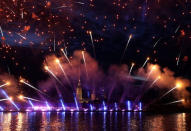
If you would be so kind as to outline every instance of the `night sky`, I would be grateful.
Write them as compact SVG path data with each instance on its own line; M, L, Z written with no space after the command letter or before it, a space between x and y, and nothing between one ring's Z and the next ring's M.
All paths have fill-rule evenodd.
M46 56L53 54L60 57L62 54L60 50L62 47L67 53L68 57L72 56L73 52L76 50L85 50L90 53L93 58L97 60L101 69L107 73L109 67L114 64L118 65L122 64L126 64L130 66L132 62L136 63L135 69L140 68L146 59L150 57L149 63L158 64L162 67L167 67L175 72L175 76L180 76L191 80L191 64L190 60L191 44L191 0L82 0L78 1L72 0L0 0L0 26L2 31L0 34L1 38L0 43L0 73L2 74L7 73L13 75L17 80L22 76L35 85L38 85L39 81L46 80L49 76L43 69L43 63ZM132 34L132 38L123 56L123 53L127 43ZM92 45L90 33L92 33L93 41L93 45Z

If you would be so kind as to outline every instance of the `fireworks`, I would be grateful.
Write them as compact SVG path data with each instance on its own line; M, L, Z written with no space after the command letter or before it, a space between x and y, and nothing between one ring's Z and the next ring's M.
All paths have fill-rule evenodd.
M18 106L13 102L12 98L8 96L6 92L3 90L1 90L2 94L10 101L13 106L15 106L15 108L19 111L20 110Z
M167 95L174 90L178 88L181 88L182 87L182 83L181 82L177 82L175 87L166 92L165 94L160 97L160 99L161 99Z
M25 81L23 80L25 79L20 79L20 83L22 83L30 87L40 93L46 95L45 93L33 86Z
M82 53L84 64L86 72L86 75L88 79L88 74L86 62L84 51L82 51Z
M150 57L147 57L147 58L143 64L142 67L143 69L147 63L150 59Z
M132 33L131 35L130 33L129 38L127 42L126 46L122 55L121 60L122 61L126 51L129 44L132 38Z
M48 66L45 66L44 69L50 73L58 82L62 85L61 81L57 78L55 74L50 70Z
M62 48L61 50L67 60L70 64L71 66L71 63L64 50Z
M10 82L8 81L4 84L0 85L0 89L1 88L5 86L9 86L10 84Z
M7 79L7 75L0 77L2 81L0 88L4 90L2 93L5 98L0 100L5 101L9 101L18 109L18 107L9 96L17 97L20 92L23 94L18 97L21 100L26 99L33 109L35 107L31 101L37 102L42 100L39 95L34 97L38 99L33 99L32 93L28 95L27 90L18 88L19 82L33 89L41 94L46 95L43 91L50 92L54 89L50 88L55 86L59 98L53 102L61 104L62 110L66 110L64 96L71 96L70 93L74 93L73 97L67 99L74 99L76 110L80 110L80 102L76 97L75 90L76 80L81 79L83 91L87 89L89 93L95 92L104 96L104 102L100 104L103 110L109 110L109 105L110 99L106 102L108 90L112 87L111 93L115 93L119 90L123 90L124 94L116 94L127 103L127 110L133 110L137 105L142 111L142 103L133 102L135 98L144 92L143 89L147 90L155 84L162 90L170 87L177 80L176 73L184 76L184 67L178 66L189 63L189 50L188 42L190 38L190 25L187 19L190 13L186 5L188 1L159 1L155 2L147 1L126 1L114 0L110 1L104 0L102 4L93 0L85 1L57 1L52 0L39 2L39 1L14 0L10 1L1 0L0 5L0 21L1 45L0 50L1 64L2 68L0 70L2 74L7 71L8 66L9 77L14 74L14 80ZM177 83L174 87L164 94L161 99L174 90L183 87L187 87L191 86L182 81ZM53 54L57 58L51 61L45 61L44 66L45 74L40 67L42 59ZM42 107L48 110L52 109L52 102L47 99ZM18 82L20 75L24 76L35 81L34 85L23 79ZM138 91L134 90L133 86L137 84L136 81L143 81ZM116 62L120 60L121 64L128 50L129 61L123 61L124 66ZM126 66L131 60L136 61L136 67L141 67L135 71L135 63L131 63L130 68ZM89 106L90 110L96 110L96 107L91 100ZM172 68L173 73L166 68L161 69L156 63L161 63L162 67L166 67ZM25 72L32 67L32 77ZM80 50L78 56L72 56L72 52ZM115 103L112 107L119 109L120 103ZM127 94L133 94L132 100L128 100ZM32 57L28 60L31 54L37 54L37 57ZM94 55L95 61L87 52ZM149 60L153 60L156 65L147 64L153 62ZM114 10L106 12L105 8ZM158 11L161 8L165 14ZM39 64L34 64L33 59ZM177 56L177 48L180 52ZM83 67L81 70L81 64L83 61ZM175 64L179 68L173 68ZM47 79L43 76L51 76ZM131 47L132 38L134 43ZM45 83L44 88L40 85ZM143 59L143 64L139 65L142 61ZM173 97L180 99L178 96ZM22 54L25 52L30 54ZM65 89L69 90L68 93Z
M56 64L57 62L59 66L63 73L65 77L65 78L70 85L70 82L65 71L64 70L61 64L59 59L56 59Z
M132 71L132 70L135 65L135 63L132 63L131 66L129 73L130 76Z
M185 101L186 100L183 99L179 100L167 103L168 104L164 104L167 105L177 103L181 103Z
M150 86L151 87L159 80L161 79L161 76L158 76L152 83Z
M21 100L27 99L28 100L37 101L41 101L33 98L32 98L21 95L20 95L17 97Z

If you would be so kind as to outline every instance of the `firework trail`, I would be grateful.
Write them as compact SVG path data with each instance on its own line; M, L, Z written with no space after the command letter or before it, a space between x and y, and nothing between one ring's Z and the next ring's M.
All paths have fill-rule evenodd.
M86 75L88 79L88 75L86 62L84 51L82 51L82 53L84 64L86 72Z
M176 29L174 33L177 33L180 27L180 24Z
M62 83L51 70L50 70L48 66L43 67L45 68L45 70L49 72L62 86Z
M181 52L180 52L177 58L177 62L176 65L179 66L180 59L181 55Z
M129 77L131 74L132 70L135 65L135 63L132 63L131 66L129 73Z
M122 55L120 62L121 64L121 60L122 61L126 51L129 44L132 38L132 33L131 35L130 33L129 38L127 42L126 46Z
M95 59L96 57L96 55L95 48L93 40L92 31L89 31L89 33L91 40L92 45L94 54Z
M178 88L181 88L182 87L182 83L178 82L177 82L175 87L166 92L165 94L160 97L160 99L161 99L167 95L174 90Z
M32 88L40 93L44 95L47 95L45 93L35 87L30 84L26 82L22 79L21 78L20 82Z
M160 41L161 39L160 37L157 42L156 40L156 42L153 46L154 49Z
M185 101L186 100L182 99L180 100L174 101L163 105L167 105L177 103L181 103Z
M1 26L0 27L1 36L4 37L4 36Z
M5 84L0 85L0 89L1 88L5 86L10 85L10 82L6 82Z
M149 86L151 87L158 81L162 78L159 76L152 82L153 83Z
M64 75L64 76L67 81L70 86L71 84L67 76L67 75L62 66L59 59L56 59L56 63L58 63L58 64Z
M19 35L22 39L26 40L27 38L22 35L18 33L15 34Z
M67 60L71 66L72 66L70 61L64 50L65 49L61 49L62 52Z
M147 58L143 64L142 67L143 69L147 63L150 59L148 56Z

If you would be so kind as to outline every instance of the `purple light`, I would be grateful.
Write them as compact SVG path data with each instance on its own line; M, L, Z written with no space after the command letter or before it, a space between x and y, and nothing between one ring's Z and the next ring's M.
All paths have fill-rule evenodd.
M118 107L116 101L114 105L115 106L115 110L118 110Z
M65 112L66 109L64 103L62 99L60 99L61 104L62 106L62 108Z
M46 106L48 110L51 110L51 108L46 100Z
M103 110L106 111L107 109L107 107L104 101L103 102Z
M20 109L18 107L11 99L4 90L1 90L4 95L8 100L9 98L9 100L15 107L19 112Z
M128 99L127 103L127 107L128 111L129 111L133 110L131 108L131 103Z
M34 106L31 100L28 100L28 101L32 108L34 108Z
M139 109L141 112L142 108L142 104L143 103L139 102Z
M3 111L4 110L3 107L0 106L0 110Z
M90 110L93 111L93 107L91 103L90 106Z

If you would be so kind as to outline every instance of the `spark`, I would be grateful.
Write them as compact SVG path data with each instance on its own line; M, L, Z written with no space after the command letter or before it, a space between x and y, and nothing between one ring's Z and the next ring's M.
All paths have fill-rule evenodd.
M0 99L0 101L5 101L10 99Z
M56 64L57 62L64 75L66 80L67 80L68 84L71 84L67 76L67 75L62 66L59 59L56 59Z
M177 33L178 29L179 31L180 26L180 25L176 28L175 33Z
M18 33L15 34L19 35L22 39L27 40L25 39L27 38L22 35Z
M174 90L178 88L181 88L182 87L182 83L181 82L177 82L175 87L166 92L165 94L160 97L160 99L161 99L167 95Z
M128 40L125 48L120 61L122 61L126 51L129 44L132 38L132 33L131 35L130 33L129 38Z
M5 86L9 86L10 84L10 82L8 81L4 84L0 85L0 89L1 88Z
M86 3L80 2L74 2L82 5L84 5Z
M1 36L4 37L4 36L1 26L0 27Z
M181 51L178 56L176 65L178 66L180 61L181 53Z
M55 74L50 70L48 66L43 67L45 68L45 70L49 72L58 82L62 85L61 81L57 78Z
M132 63L131 66L129 73L130 76L132 71L132 70L135 65L135 63Z
M148 80L153 71L156 70L156 66L154 64L151 68L151 70L148 75L146 80Z
M175 101L165 104L166 105L177 103L184 102L186 100L182 99L180 100Z
M147 57L147 58L143 64L142 67L143 69L147 63L150 59L150 57Z
M95 48L93 40L92 31L89 31L89 34L91 39L92 47L93 47L94 57L96 57Z
M161 76L158 76L152 83L150 86L151 87L159 80L161 79Z
M153 48L155 48L161 39L160 37L157 42L156 40L156 42L153 46Z
M85 67L86 73L87 79L88 77L88 75L86 62L84 51L82 51L82 54Z
M46 94L32 85L26 82L25 82L22 78L19 82L24 84L28 86L42 94L46 95Z
M71 66L71 63L68 57L63 49L60 50L63 52L63 53L65 57Z
M21 95L20 95L17 97L21 100L25 99L30 100L37 101L41 101L33 98L32 98Z
M56 9L65 8L69 6L62 5L64 6L60 6L53 9Z

